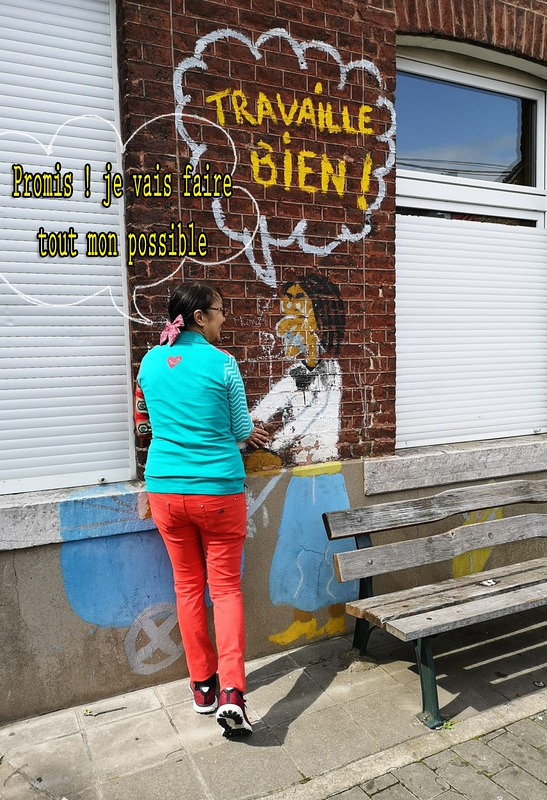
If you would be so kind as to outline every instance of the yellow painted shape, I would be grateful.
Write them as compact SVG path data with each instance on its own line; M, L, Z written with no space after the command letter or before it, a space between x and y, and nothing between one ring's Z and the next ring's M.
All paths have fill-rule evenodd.
M251 159L252 175L254 181L259 184L267 188L276 184L277 178L277 169L272 158L273 147L260 139L258 146L269 151L265 156L260 157L257 152L253 150L250 155ZM270 170L269 177L265 179L261 177L260 173L262 165Z
M269 640L279 645L285 645L290 644L303 636L308 640L315 638L322 635L317 629L317 623L315 617L307 621L294 620L286 630L277 634L269 635Z
M453 559L452 565L453 577L457 578L482 572L491 553L492 547L485 547L476 549L458 556ZM493 508L485 510L472 512L465 515L465 520L464 525L474 524L497 519L501 519L503 511L501 508Z
M247 474L268 472L269 476L279 474L282 470L282 462L279 456L269 451L259 449L252 452L245 461L245 468Z
M334 617L330 617L322 628L318 632L319 635L344 635L346 632L346 619L345 615Z
M367 208L367 202L364 194L369 191L370 185L370 178L372 167L372 158L369 152L367 153L363 165L363 169L361 183L361 189L362 195L357 198L357 205L360 210L365 211Z
M293 475L298 476L313 476L323 474L335 474L341 471L343 463L336 461L313 465L306 465L295 467L293 469Z

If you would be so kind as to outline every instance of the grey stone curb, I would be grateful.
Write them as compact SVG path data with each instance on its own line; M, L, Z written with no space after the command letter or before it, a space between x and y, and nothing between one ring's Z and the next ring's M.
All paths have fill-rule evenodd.
M323 800L378 777L391 770L400 768L424 759L449 748L486 734L543 711L547 710L547 688L525 697L517 698L455 725L454 729L431 731L409 741L335 769L304 784L296 786L268 795L269 800Z

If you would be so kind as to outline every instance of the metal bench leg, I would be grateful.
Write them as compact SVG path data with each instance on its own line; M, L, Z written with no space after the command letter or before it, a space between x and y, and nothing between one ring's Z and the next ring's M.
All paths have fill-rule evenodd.
M356 618L353 642L353 647L358 649L361 657L366 655L366 649L371 632L376 626L365 619ZM361 578L359 585L359 599L365 599L373 596L372 578ZM362 534L355 537L358 550L372 546L369 534Z
M417 639L414 644L421 686L422 698L422 713L417 715L420 720L429 728L439 728L443 723L439 711L438 696L434 662L431 647L430 638L426 637Z
M375 626L365 619L357 618L356 620L353 641L353 647L358 649L361 656L365 656L368 642L371 633Z

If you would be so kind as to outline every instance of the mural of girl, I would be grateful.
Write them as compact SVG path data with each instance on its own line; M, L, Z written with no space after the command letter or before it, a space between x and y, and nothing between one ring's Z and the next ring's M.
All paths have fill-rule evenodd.
M322 512L349 508L349 501L338 455L342 387L341 370L337 358L344 332L345 318L339 290L323 276L309 275L285 285L281 306L282 317L275 330L283 340L287 357L296 359L285 376L279 380L253 410L253 418L265 422L281 411L283 422L270 441L270 451L277 456L287 455L288 460L296 463L287 491L270 573L270 597L273 605L286 604L293 608L294 620L285 631L269 636L270 640L280 645L287 645L304 636L309 640L327 634L345 633L344 603L358 596L358 582L338 584L333 570L333 554L354 547L347 541L328 542L321 517ZM329 618L319 629L314 612L328 606Z

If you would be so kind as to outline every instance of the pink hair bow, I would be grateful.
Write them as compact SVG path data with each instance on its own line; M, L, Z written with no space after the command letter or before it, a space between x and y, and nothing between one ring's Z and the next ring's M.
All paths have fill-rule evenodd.
M180 313L173 322L168 321L160 335L160 345L168 340L170 347L175 342L180 332L180 329L184 327L184 321Z

